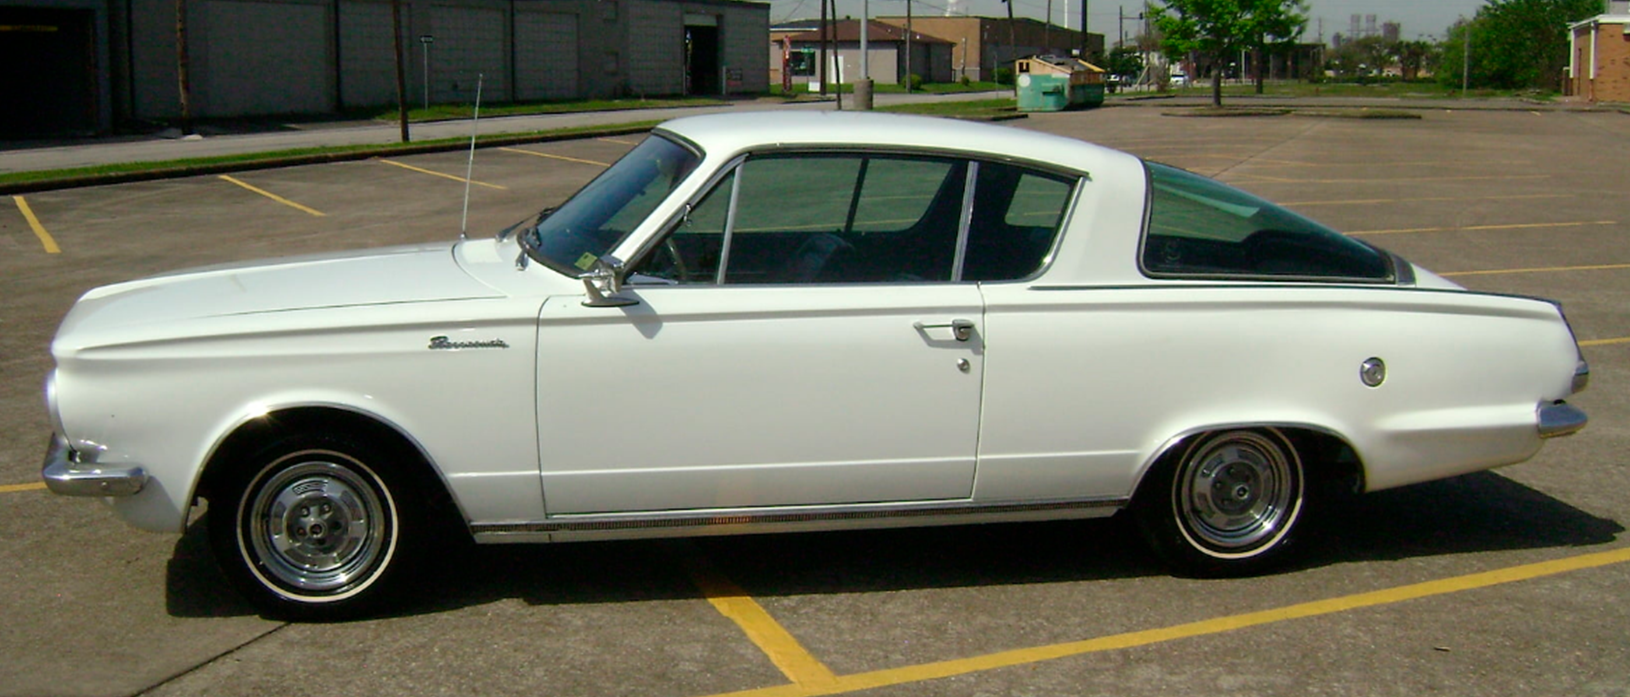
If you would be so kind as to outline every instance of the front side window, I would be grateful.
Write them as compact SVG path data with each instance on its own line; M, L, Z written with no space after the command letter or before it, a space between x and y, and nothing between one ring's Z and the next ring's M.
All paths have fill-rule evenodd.
M764 284L951 281L968 163L955 160L906 156L839 153L803 153L750 157L712 186L667 237L646 252L632 268L633 278L676 283Z
M687 284L888 283L1015 280L1033 276L1041 268L1059 234L1077 179L1011 164L917 155L824 152L820 153L777 153L748 157L714 183L661 240L644 251L631 267L631 283Z
M1141 253L1141 264L1147 275L1202 278L1255 278L1287 280L1328 280L1374 282L1393 281L1392 261L1386 253L1255 196L1185 170L1155 163L1147 163L1150 182L1149 216Z
M700 156L682 144L654 134L629 152L519 238L530 257L556 270L574 277L587 270L644 220L699 163Z

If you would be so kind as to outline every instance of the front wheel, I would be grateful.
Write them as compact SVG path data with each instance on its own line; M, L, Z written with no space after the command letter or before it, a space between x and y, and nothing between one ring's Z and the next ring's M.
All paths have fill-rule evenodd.
M1255 573L1281 561L1293 540L1304 511L1305 491L1303 466L1294 446L1276 429L1226 431L1202 435L1182 450L1158 464L1133 504L1135 518L1155 553L1179 572L1199 576L1231 576Z
M208 527L214 552L224 571L244 595L266 614L291 619L335 619L352 616L375 606L409 565L415 536L420 533L418 500L401 469L410 463L391 461L384 451L338 438L302 436L283 439L258 452L216 494L221 506L212 501Z

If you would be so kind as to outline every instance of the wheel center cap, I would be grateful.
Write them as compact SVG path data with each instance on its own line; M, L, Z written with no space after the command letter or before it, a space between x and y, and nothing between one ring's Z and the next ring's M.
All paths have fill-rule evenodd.
M1250 499L1252 495L1252 490L1248 485L1240 484L1235 486L1233 493L1235 500L1240 501L1246 501Z

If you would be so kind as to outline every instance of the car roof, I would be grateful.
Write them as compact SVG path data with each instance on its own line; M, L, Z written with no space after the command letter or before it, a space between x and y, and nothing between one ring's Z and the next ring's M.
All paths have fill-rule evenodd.
M732 157L738 153L775 147L820 146L845 147L853 146L943 151L1002 159L1017 159L1089 173L1112 160L1136 159L1124 153L1075 139L988 123L943 118L872 112L838 111L791 112L787 111L749 111L686 117L664 123L658 128L698 145L707 155Z

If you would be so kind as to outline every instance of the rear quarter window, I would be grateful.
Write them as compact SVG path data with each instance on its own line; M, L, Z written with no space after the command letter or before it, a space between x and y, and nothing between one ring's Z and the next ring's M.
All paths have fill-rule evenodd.
M1184 170L1152 162L1147 164L1150 185L1149 214L1139 260L1145 274L1156 277L1201 278L1242 278L1291 281L1392 282L1395 274L1388 254L1256 196Z

